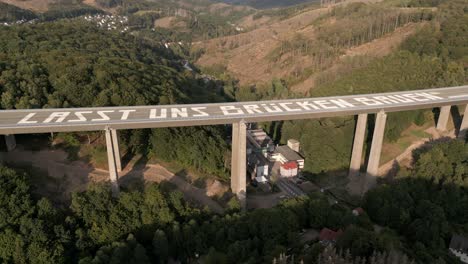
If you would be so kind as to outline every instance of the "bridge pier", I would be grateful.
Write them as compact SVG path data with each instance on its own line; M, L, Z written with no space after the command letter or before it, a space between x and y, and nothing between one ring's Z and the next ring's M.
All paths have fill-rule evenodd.
M371 186L375 183L375 179L378 174L379 167L382 148L385 130L385 127L387 118L387 114L383 111L377 113L375 125L373 135L371 148L369 158L366 177L366 183ZM365 190L369 189L366 185Z
M466 105L462 121L459 132L458 137L460 139L466 139L466 137L468 133L468 105Z
M5 140L7 151L9 152L15 149L16 147L16 140L14 135L5 135Z
M450 115L451 106L444 106L440 108L440 112L439 117L437 123L437 130L441 131L445 131L447 130L447 126Z
M108 160L110 178L112 193L114 197L118 196L119 194L118 173L119 169L118 168L118 164L120 164L120 156L115 155L119 153L117 139L117 134L115 130L107 127L105 130L106 141Z
M349 173L348 175L350 179L359 176L362 160L362 156L366 130L368 114L359 114L356 126L354 140L351 160Z
M236 195L239 200L242 209L246 209L246 124L242 121L232 124L232 150L231 173L231 188L232 192Z
M113 146L114 154L116 161L117 172L121 172L122 170L121 160L120 151L119 147L117 130L111 128Z

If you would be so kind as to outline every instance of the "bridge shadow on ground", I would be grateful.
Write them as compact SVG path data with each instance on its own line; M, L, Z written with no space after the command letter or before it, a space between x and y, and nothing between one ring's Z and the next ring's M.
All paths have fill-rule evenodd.
M17 137L17 148L9 152L0 152L0 163L26 173L30 176L30 180L34 194L41 197L46 197L59 207L68 207L71 201L71 193L85 191L89 185L91 175L102 174L102 172L96 170L84 161L77 160L71 161L67 152L59 149L49 149L46 143L42 148L35 147L31 148L31 140L41 140L42 137L34 139L29 138ZM101 175L96 178L108 177L108 173Z
M187 180L188 176L187 170L183 169L175 173L171 172L159 164L151 164L145 156L140 156L133 162L134 159L131 159L126 169L120 174L119 183L123 190L142 190L147 183L159 183L162 189L169 191L179 191L183 194L185 199L195 205L203 209L207 208L216 213L221 213L225 211L220 204L207 195L207 190L202 186L197 186L197 183L192 184Z

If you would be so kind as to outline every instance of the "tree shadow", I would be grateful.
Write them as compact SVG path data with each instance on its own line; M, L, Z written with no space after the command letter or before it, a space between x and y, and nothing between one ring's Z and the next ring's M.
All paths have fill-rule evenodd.
M435 139L431 139L412 151L412 161L411 166L414 166L414 161L419 159L420 156L424 153L428 151L436 145L442 143L448 142L454 140L453 138L449 137L442 137Z
M399 163L396 159L394 159L391 166L390 170L389 170L384 174L386 175L380 175L386 180L392 180L397 176L401 169L401 165Z

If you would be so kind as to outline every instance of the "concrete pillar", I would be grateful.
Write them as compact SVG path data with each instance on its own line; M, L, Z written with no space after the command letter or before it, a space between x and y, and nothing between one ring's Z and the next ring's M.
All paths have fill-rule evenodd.
M378 176L378 171L380 163L381 152L383 143L387 114L382 111L377 113L375 125L373 135L372 142L367 170L367 181L371 180L375 180L375 177ZM373 184L372 182L368 182L369 184Z
M113 141L113 134L111 129L109 128L108 127L105 131L107 150L108 160L110 179L112 192L113 196L118 196L119 192L118 176L116 160Z
M466 139L466 137L468 133L468 105L466 105L462 121L459 132L458 137L460 139Z
M114 156L116 160L116 163L117 171L120 172L122 171L121 159L118 140L117 130L113 129L111 129L112 137L113 148L114 152Z
M437 130L441 131L445 131L447 130L447 126L450 115L451 106L444 106L440 108L440 112L439 117L437 123Z
M16 147L16 140L14 135L5 135L5 139L6 147L8 152L14 150Z
M363 149L365 138L366 129L368 114L359 114L356 126L354 140L351 160L349 174L348 176L351 178L358 176L359 174L362 161L362 157Z
M233 124L232 129L232 153L231 176L231 189L233 193L237 196L241 204L241 207L245 209L246 207L246 125L243 121Z
M239 145L239 135L238 131L239 129L239 125L238 123L234 123L233 125L232 123L232 143L231 164L231 189L234 194L236 189L237 191L238 182L238 178L239 170L238 166L235 165L238 164L238 154L237 147L235 147Z

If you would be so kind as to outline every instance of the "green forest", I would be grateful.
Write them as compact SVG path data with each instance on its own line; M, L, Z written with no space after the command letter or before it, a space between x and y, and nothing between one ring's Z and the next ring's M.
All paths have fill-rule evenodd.
M387 56L380 58L356 57L349 62L349 68L335 75L319 77L318 86L310 90L310 96L324 96L360 94L454 86L468 84L468 41L466 33L468 29L468 14L463 0L437 2L439 11L431 15L431 21L404 41L397 51ZM285 144L290 137L301 141L301 151L307 161L305 171L314 174L319 174L324 172L345 170L349 166L353 137L356 121L354 117L315 120L287 121L263 125L276 142ZM225 90L228 95L238 101L260 100L298 97L289 88L294 81L272 79L271 84L244 87L240 87L231 76L221 75L225 80ZM285 52L310 53L318 60L317 69L323 69L340 54L341 44L335 47L333 40L323 40L315 46L303 39L300 35L296 35L294 43L286 43L278 48L273 60ZM422 111L411 111L397 114L389 114L385 135L386 142L396 141L402 132L413 123L420 125L434 120L437 116L437 111L429 114ZM351 4L344 8L338 8L326 16L370 16L384 24L385 19L367 12L373 9L361 4ZM342 30L340 34L348 34L351 41L346 42L342 45L357 45L352 39L365 42L370 40L368 31ZM368 135L372 134L374 117L370 116ZM352 23L362 24L364 20L356 19ZM329 137L334 138L333 142L321 140ZM421 19L421 13L411 19ZM337 23L335 27L341 27L346 25ZM362 31L367 33L361 36Z
M310 91L312 96L325 96L383 92L464 85L468 82L468 49L468 41L466 33L468 29L468 14L463 1L450 1L439 6L438 19L427 25L414 35L410 36L401 46L399 51L383 58L371 60L359 67L322 83ZM319 173L332 170L339 170L347 167L350 159L355 122L354 117L319 120L289 121L275 124L267 129L271 131L280 130L277 134L276 139L284 143L290 138L295 138L303 142L301 147L306 160L311 161L306 163L306 170L312 173ZM421 124L431 120L424 120L423 113L416 111L396 114L390 114L386 129L386 141L394 141L399 138L401 132L412 123ZM329 143L320 139L331 136L337 140ZM372 131L372 124L368 131ZM284 95L291 96L290 92Z
M395 181L384 183L366 194L361 205L367 213L357 217L351 213L352 207L346 204L331 204L327 198L319 193L300 198L285 200L272 209L260 209L241 214L235 206L223 215L214 214L205 209L198 209L185 202L181 193L164 184L148 184L142 189L124 190L118 198L113 198L108 187L103 185L93 185L86 192L74 193L69 207L56 207L47 199L38 195L29 180L35 175L0 166L0 262L7 263L166 263L169 259L178 260L184 263L274 263L286 254L295 257L296 263L329 263L327 259L342 260L336 263L408 263L413 260L419 263L457 263L447 249L452 233L464 233L468 231L468 215L465 210L468 205L468 144L459 140L438 143L432 148L422 148L414 153L415 165L413 169L401 171ZM308 242L305 248L300 238L302 230L311 228L319 230L324 227L344 230L334 247L326 247L314 240Z
M78 107L92 106L143 105L201 102L216 102L224 98L216 86L197 78L194 74L184 71L181 63L182 59L161 45L125 34L103 30L98 30L92 25L79 20L60 20L62 21L10 27L0 27L0 62L0 79L1 109L8 109ZM122 144L134 152L159 157L164 160L179 162L210 174L225 177L227 170L226 165L228 146L224 142L226 132L224 127L187 128L123 131L121 138ZM212 142L210 151L201 151L202 144ZM199 145L200 150L196 152L186 148ZM179 135L177 139L172 136Z
M317 192L304 197L284 200L273 208L242 212L237 203L230 203L224 214L217 214L189 203L172 185L164 183L123 188L119 197L112 197L109 185L92 183L86 191L73 193L70 205L56 204L40 194L34 182L35 172L5 164L0 165L0 263L166 263L171 260L187 263L335 263L352 264L459 263L447 250L452 234L468 234L468 143L458 140L434 143L415 151L412 169L401 168L393 181L381 180L378 186L354 202L331 202L325 194ZM143 12L165 6L170 13L179 6L170 1L97 0L97 4L106 8L120 7L119 14L128 15L132 26L140 30L134 34L103 30L75 16L104 12L76 1L61 1L41 15L0 3L0 22L39 18L39 23L0 27L0 109L13 109L164 104L256 100L297 97L289 88L294 80L273 79L268 85L240 87L238 81L229 76L222 80L206 81L199 73L211 73L196 69L192 72L183 68L188 51L176 52L163 46L160 41L202 39L237 34L226 22L240 14L234 13L229 17L199 13L184 18L190 33L168 29L150 30L158 15ZM290 42L283 42L270 58L273 63L288 53L313 56L318 62L314 71L325 68L347 48L372 41L406 24L423 21L424 26L404 41L394 54L379 58L356 58L355 66L341 74L321 78L318 86L309 91L311 96L322 96L395 91L468 84L468 12L465 0L400 1L404 7L438 7L405 13L357 4L332 9L319 20L318 42L310 43L299 34ZM136 130L119 132L122 148L145 157L170 162L228 182L230 157L229 126L196 127ZM278 144L292 138L299 139L306 162L305 172L309 174L342 171L348 167L356 121L354 117L268 123L263 126ZM409 125L430 122L439 113L428 110L389 114L385 137L386 142L395 141ZM316 240L301 242L303 232L325 228L344 231L334 245L326 247ZM286 9L264 10L255 17L274 15L284 18L301 8L297 6ZM320 22L330 18L347 18L329 28ZM275 1L246 1L255 5L277 4ZM361 206L366 213L355 217L351 210ZM214 65L211 70L227 76L222 66ZM69 141L79 146L77 134L68 134ZM371 115L368 135L373 130L373 120ZM332 143L324 138L335 138Z

